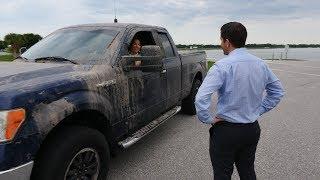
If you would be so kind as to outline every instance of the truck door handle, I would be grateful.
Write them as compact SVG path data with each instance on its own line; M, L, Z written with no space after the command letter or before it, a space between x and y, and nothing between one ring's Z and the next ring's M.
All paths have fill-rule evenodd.
M165 70L164 68L161 73L164 74L167 72L166 68Z

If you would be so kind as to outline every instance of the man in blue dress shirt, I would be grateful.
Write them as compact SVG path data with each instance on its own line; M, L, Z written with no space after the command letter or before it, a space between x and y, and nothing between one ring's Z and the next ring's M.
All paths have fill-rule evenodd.
M195 103L198 119L204 123L211 124L210 133L210 145L209 150L214 173L215 180L226 179L230 179L233 172L233 164L235 163L241 180L247 180L256 179L254 164L256 148L260 137L260 128L257 119L263 114L267 112L276 106L284 95L284 91L279 80L264 61L257 57L248 53L244 47L247 36L246 28L240 23L236 22L231 22L221 26L221 44L224 54L228 56L215 63L210 69L197 93ZM216 113L213 117L211 113L211 97L214 92L218 92L218 100L216 108Z

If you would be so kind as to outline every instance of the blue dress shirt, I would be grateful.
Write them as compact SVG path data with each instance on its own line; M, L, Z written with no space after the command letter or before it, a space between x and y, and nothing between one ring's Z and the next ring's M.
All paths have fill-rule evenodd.
M211 97L214 92L218 91L218 100L216 108L216 116L233 123L251 123L257 120L259 116L275 107L283 96L284 95L284 91L279 80L269 68L265 62L259 58L248 53L245 48L239 48L232 51L227 57L217 61L213 67L212 66L199 89L195 99L195 103L198 119L204 123L211 124L213 123L213 117L210 112L211 110Z

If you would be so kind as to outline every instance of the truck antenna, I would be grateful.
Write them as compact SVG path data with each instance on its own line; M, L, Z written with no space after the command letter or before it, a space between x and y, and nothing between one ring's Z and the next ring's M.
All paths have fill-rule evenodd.
M117 16L116 12L117 14L116 9L115 0L114 1L114 12L115 16L114 19L114 23L118 23Z

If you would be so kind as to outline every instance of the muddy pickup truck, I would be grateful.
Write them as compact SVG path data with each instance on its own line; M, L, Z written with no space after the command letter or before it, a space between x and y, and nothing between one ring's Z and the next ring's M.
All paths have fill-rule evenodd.
M0 179L64 180L73 179L106 179L110 162L111 154L130 146L171 117L181 111L191 115L195 114L194 100L196 92L206 74L206 52L190 52L179 54L170 35L165 28L145 25L112 23L114 24L92 24L73 26L60 29L52 33L26 51L13 62L0 62ZM127 52L133 38L138 38L142 44L140 54L132 56Z

